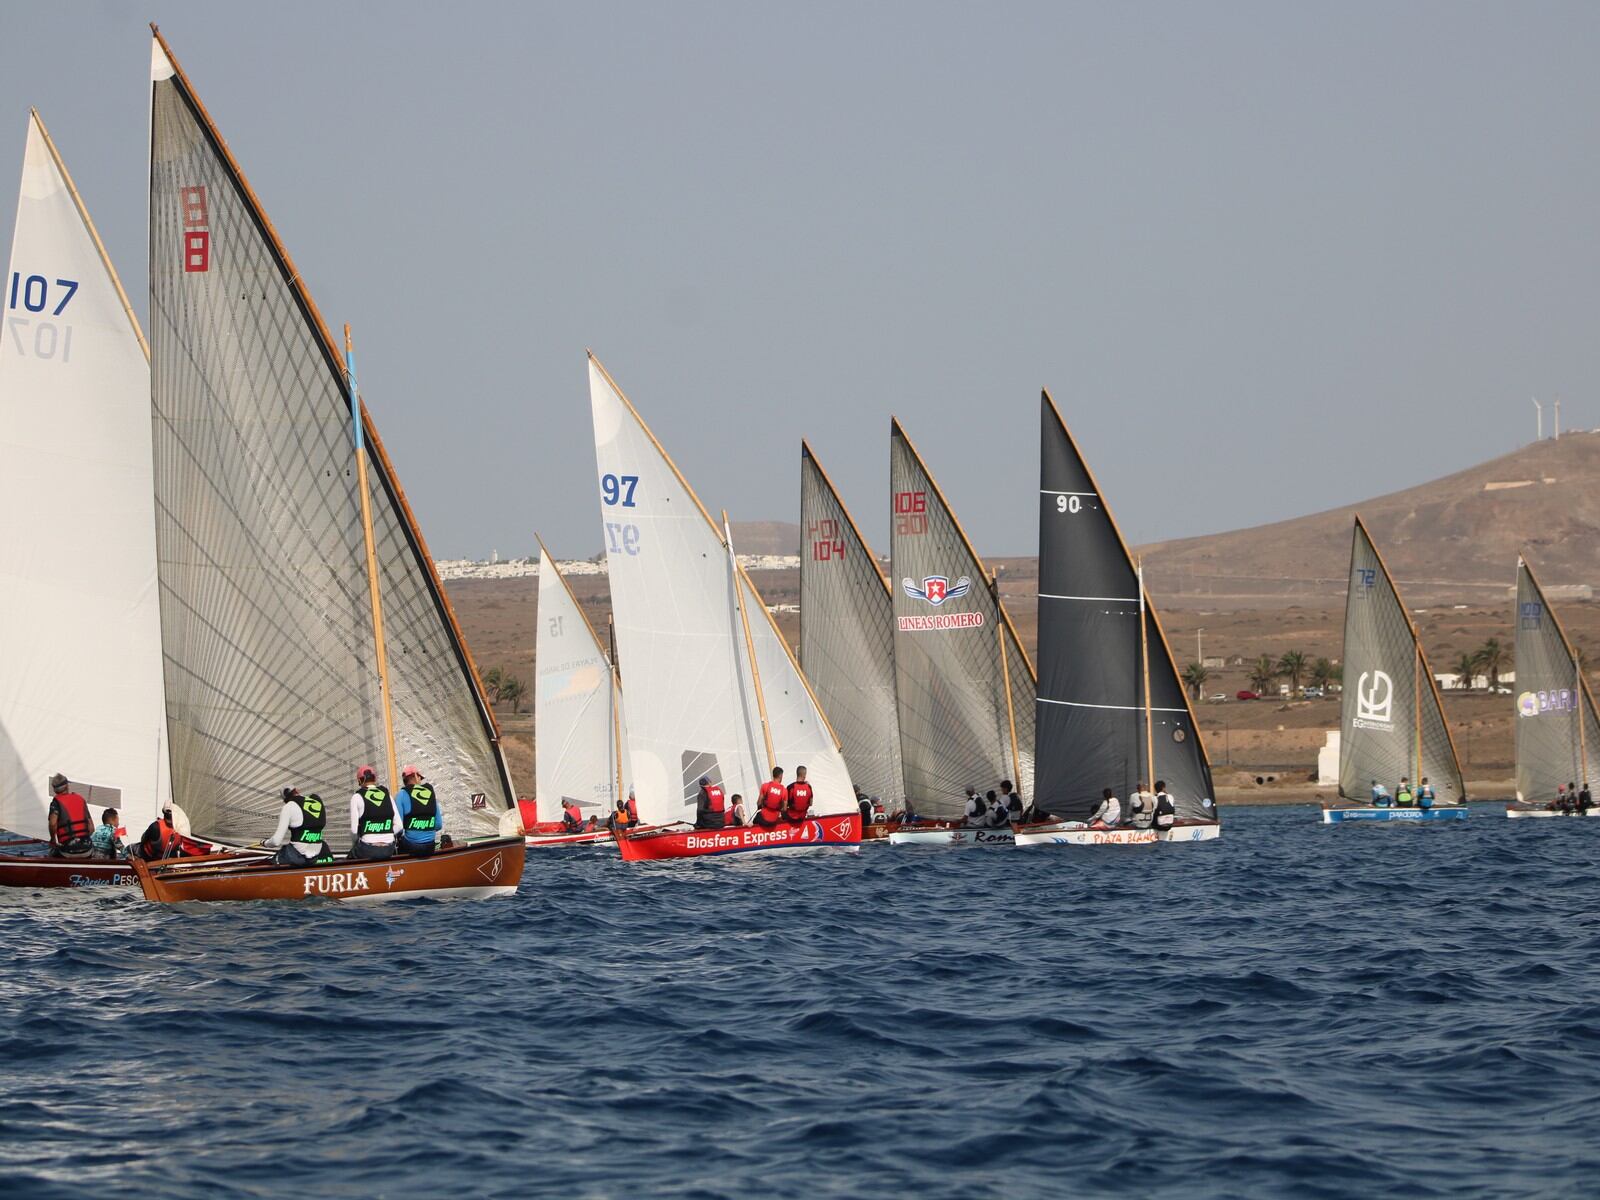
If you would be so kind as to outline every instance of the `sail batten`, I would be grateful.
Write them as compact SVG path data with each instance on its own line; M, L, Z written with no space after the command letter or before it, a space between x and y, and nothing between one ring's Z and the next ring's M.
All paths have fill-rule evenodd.
M1516 668L1515 745L1517 799L1524 801L1549 803L1567 783L1587 788L1600 777L1600 718L1579 657L1557 615L1549 605L1531 565L1519 557L1514 635L1514 660Z

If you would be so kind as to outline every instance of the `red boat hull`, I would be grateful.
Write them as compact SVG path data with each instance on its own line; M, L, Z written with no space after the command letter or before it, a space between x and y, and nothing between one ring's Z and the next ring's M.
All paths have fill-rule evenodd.
M400 856L380 861L339 859L327 865L306 867L271 864L186 866L169 863L134 863L146 899L161 902L326 899L355 902L374 902L427 895L470 899L513 894L520 882L526 857L521 837L498 839L440 850L428 858Z
M858 846L861 839L860 817L858 812L828 816L771 828L748 826L719 830L663 830L625 835L617 843L625 861L648 861L758 852L789 851Z

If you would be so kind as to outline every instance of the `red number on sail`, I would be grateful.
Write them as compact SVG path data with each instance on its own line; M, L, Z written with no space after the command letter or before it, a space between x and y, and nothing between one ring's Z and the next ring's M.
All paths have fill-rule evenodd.
M185 228L183 235L184 269L186 273L208 272L209 268L209 239L207 189L204 185L179 188L183 221Z

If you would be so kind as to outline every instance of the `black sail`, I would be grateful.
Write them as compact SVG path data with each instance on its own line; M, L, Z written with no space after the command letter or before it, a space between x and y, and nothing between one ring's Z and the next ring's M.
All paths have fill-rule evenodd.
M1182 820L1209 816L1201 802L1214 796L1210 770L1193 713L1153 607L1141 600L1139 575L1102 494L1048 392L1041 399L1037 791L1040 806L1065 818L1082 819L1098 804L1105 787L1125 800L1137 782L1166 781ZM1151 707L1147 720L1144 685L1147 658Z

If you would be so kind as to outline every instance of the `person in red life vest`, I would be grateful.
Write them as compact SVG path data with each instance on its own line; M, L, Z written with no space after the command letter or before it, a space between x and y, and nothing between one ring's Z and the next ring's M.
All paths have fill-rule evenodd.
M741 794L734 793L730 799L727 815L727 827L741 827L747 824Z
M139 847L141 857L149 861L182 855L181 838L173 823L171 805L166 803L157 819L148 826L141 837Z
M48 780L52 794L47 816L49 836L49 852L52 857L89 858L92 848L93 825L85 797L71 789L67 777L57 772Z
M788 800L788 793L782 781L783 771L782 767L774 767L771 780L763 784L757 796L757 809L752 824L759 827L770 828L780 825L783 820L783 812Z
M797 766L795 781L788 786L783 813L784 819L791 823L799 823L807 819L813 798L813 791L806 779L807 770L805 766Z
M639 818L638 805L633 788L630 787L627 795L626 808L628 824L629 828L637 827L640 823Z
M723 789L706 776L702 776L699 781L700 790L697 804L696 829L721 829L726 827L727 807L726 799Z
M579 833L584 831L585 823L577 802L569 797L564 797L562 801L562 819L563 833Z

